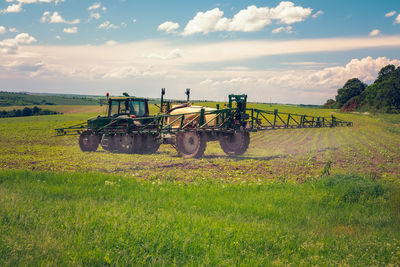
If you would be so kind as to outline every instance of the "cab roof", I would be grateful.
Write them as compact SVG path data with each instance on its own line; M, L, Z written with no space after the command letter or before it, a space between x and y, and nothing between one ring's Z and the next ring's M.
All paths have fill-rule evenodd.
M148 101L148 99L144 98L133 97L131 96L129 97L109 97L109 100L113 100L120 101L129 100L144 101Z

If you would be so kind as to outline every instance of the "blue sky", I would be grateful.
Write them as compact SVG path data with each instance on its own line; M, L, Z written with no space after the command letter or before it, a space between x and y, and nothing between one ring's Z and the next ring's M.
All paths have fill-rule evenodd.
M161 86L167 88L167 95L172 98L184 98L184 89L190 87L194 98L224 100L229 93L247 93L250 100L265 102L298 103L322 104L327 98L332 98L347 79L357 77L367 83L372 83L380 68L388 64L400 65L400 1L172 1L141 1L5 0L0 0L0 90L63 93L104 94L107 90L114 95L126 91L139 96L158 97Z

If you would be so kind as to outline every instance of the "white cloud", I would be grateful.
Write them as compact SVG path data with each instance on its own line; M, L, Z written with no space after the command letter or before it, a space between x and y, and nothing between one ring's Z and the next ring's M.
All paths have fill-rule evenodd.
M288 26L284 27L283 26L279 27L273 30L272 33L274 34L283 32L292 33L292 26Z
M274 19L278 19L280 23L285 24L292 24L298 22L304 21L307 17L309 17L312 12L312 8L304 8L300 6L295 6L293 2L287 1L283 1L276 7L271 9L271 17Z
M210 32L217 31L217 24L222 20L223 12L218 9L220 8L215 8L204 13L202 12L198 12L195 17L188 22L182 34L185 35L189 35L193 34L198 33L208 34ZM227 19L223 20L226 21Z
M27 4L38 3L42 2L46 3L50 3L53 1L51 0L6 0L6 2L17 2L21 4ZM56 0L55 2L60 2Z
M167 33L175 32L180 26L178 23L175 23L170 21L166 21L158 26L157 30L160 31L165 31ZM136 22L136 20L133 21Z
M304 8L300 6L295 6L294 3L287 1L281 1L279 5L273 8L265 7L257 7L254 5L249 6L245 9L241 10L231 18L223 17L224 12L217 8L203 12L198 12L195 17L188 22L182 33L185 36L198 33L207 34L210 32L223 31L232 31L251 32L260 30L273 22L271 21L276 19L277 23L290 25L291 24L303 21L309 17L312 12L312 8Z
M0 52L4 54L14 54L19 49L19 45L24 44L30 44L36 42L37 40L33 37L26 33L20 33L22 34L18 34L15 38L11 39L5 39L1 41L0 42Z
M260 101L272 95L277 102L290 103L307 103L322 104L326 99L331 98L336 94L336 90L344 85L347 80L356 77L365 82L372 83L376 78L380 69L388 64L400 65L400 60L396 59L392 60L385 57L375 58L368 57L360 59L353 59L344 66L340 66L317 69L304 70L304 69L273 71L248 71L244 70L231 73L222 71L217 73L208 73L208 77L203 80L199 84L211 91L223 91L227 88L243 88L250 98Z
M398 24L399 22L400 24L400 13L396 18L394 23Z
M98 28L101 29L118 29L119 27L115 25L110 23L109 21L105 21L105 22L99 25Z
M324 11L320 10L311 16L313 17L311 18L315 18L314 19L318 17L319 17L319 16L324 14Z
M2 10L0 10L0 13L18 13L22 11L21 5L20 3L18 4L13 4Z
M114 46L118 44L119 43L113 40L110 40L104 43L109 46Z
M65 20L56 10L52 15L51 12L47 11L45 12L44 12L40 20L43 23L59 23L72 24L76 24L80 23L80 19L77 19L70 21Z
M391 11L387 13L386 12L385 17L391 17L395 15L396 13L396 11Z
M97 20L101 18L101 15L98 13L91 13L90 16L90 18L93 18Z
M102 9L103 12L106 12L107 8L103 6Z
M77 27L72 27L68 28L64 28L63 31L64 33L73 34L77 33L78 29Z
M349 60L347 64L335 66L312 62L292 62L287 66L278 66L274 69L267 65L257 66L252 59L263 59L264 56L273 55L308 54L311 60L313 53L348 51L369 48L379 48L382 52L387 47L400 47L400 36L383 36L376 38L340 38L306 39L282 41L241 41L209 42L206 47L202 42L198 44L155 40L109 45L105 44L88 46L84 45L77 46L39 45L21 47L14 55L0 55L0 66L4 66L22 55L35 56L36 61L25 63L35 69L35 64L40 62L44 65L32 73L19 74L7 69L0 72L0 79L5 77L9 80L30 82L27 77L35 75L41 78L36 80L49 91L53 90L45 84L57 82L61 87L67 89L64 83L70 81L69 86L74 83L80 85L75 88L77 93L85 88L98 86L103 87L125 88L134 82L137 88L144 87L144 91L140 89L134 94L156 97L159 90L149 90L149 88L165 87L170 88L169 95L181 93L172 88L185 88L190 84L197 85L192 97L202 99L225 99L228 93L247 93L252 101L268 101L271 94L275 102L322 104L326 99L333 97L347 79L357 77L366 82L373 81L379 69L387 64L399 62L392 59L380 58L370 58ZM251 65L253 68L237 67L239 61L241 66ZM86 93L99 93L93 90ZM351 54L342 52L343 56ZM66 77L61 82L60 77Z
M61 36L57 35L55 38L59 40L61 40Z
M19 31L15 28L9 28L9 30L8 28L9 32L17 32Z
M234 16L231 20L224 18L219 21L217 26L217 30L220 28L225 29L229 31L238 31L249 32L261 30L262 28L271 23L270 15L269 14L270 10L266 7L261 7L259 8L253 5L245 9L241 10L236 14Z
M152 53L148 55L148 58L159 59L166 60L170 59L174 59L182 57L182 53L180 49L174 49L169 52L170 53L164 54L160 54Z
M0 26L0 34L3 34L7 32L6 28L4 26Z
M89 9L87 10L93 10L97 9L101 7L101 3L97 2L99 3L95 3L87 8Z
M400 66L400 61L396 59L392 60L385 57L379 57L375 59L371 57L367 57L360 59L352 59L349 63L342 67L341 66L335 67L326 68L320 71L316 71L307 77L314 86L322 85L326 86L330 84L335 87L339 88L349 79L356 77L365 82L369 83L373 82L376 78L380 69L388 64L392 64L396 66Z
M372 30L369 34L369 36L373 37L378 35L382 32L378 29L376 29Z
M137 19L132 19L132 22L135 23L137 22Z

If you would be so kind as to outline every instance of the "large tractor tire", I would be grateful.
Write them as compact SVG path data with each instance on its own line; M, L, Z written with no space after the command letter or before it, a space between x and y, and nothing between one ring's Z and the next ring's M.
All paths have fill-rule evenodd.
M236 132L232 134L221 134L219 138L219 142L222 149L227 155L231 156L235 156L244 154L248 148L250 141L250 136L248 132Z
M98 136L88 131L84 131L84 132L80 134L79 139L79 145L82 151L85 152L91 152L96 151L99 145L100 141Z
M126 134L119 134L114 136L115 140L114 141L116 146L116 150L121 153L126 153L130 154L134 153L136 143L135 145L136 138L132 135Z
M142 149L143 153L150 154L156 153L160 146L160 143L158 143L156 137L152 135L145 135L147 136L143 136L143 145Z
M187 158L201 158L203 155L206 148L207 142L207 138L205 134L194 130L193 131L181 132L176 135L176 148L178 152L179 155L184 157Z
M117 145L116 139L117 139L114 135L104 134L103 134L100 142L103 149L107 151L113 152L117 151L118 146Z

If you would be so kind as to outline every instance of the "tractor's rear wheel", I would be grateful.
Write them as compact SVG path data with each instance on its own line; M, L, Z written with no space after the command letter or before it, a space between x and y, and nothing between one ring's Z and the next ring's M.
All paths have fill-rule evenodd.
M98 136L90 132L86 131L85 131L79 135L79 145L82 151L85 152L91 152L96 151L99 145L100 141Z
M181 132L176 135L176 148L178 152L179 155L184 157L187 158L201 158L203 155L206 148L207 142L207 138L205 134L204 133L193 130L194 131Z
M236 132L232 134L221 134L219 138L219 142L222 149L227 155L234 156L241 155L245 153L249 145L250 141L250 136L248 132Z
M116 151L118 147L116 143L117 143L116 140L117 138L113 135L107 134L103 134L101 140L101 145L104 150L112 152Z

